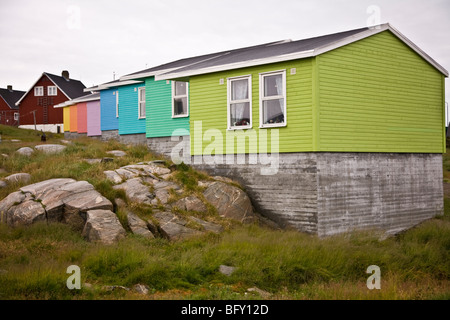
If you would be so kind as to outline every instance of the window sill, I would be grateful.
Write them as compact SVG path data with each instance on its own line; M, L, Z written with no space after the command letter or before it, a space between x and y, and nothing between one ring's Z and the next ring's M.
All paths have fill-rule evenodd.
M242 130L252 129L252 126L244 126L240 127L235 127L227 128L227 131L231 131Z
M276 128L285 127L288 125L285 123L281 123L283 124L277 124L267 125L269 124L264 125L260 125L259 128L262 129L267 129Z
M138 117L138 120L145 119L147 118L145 117Z
M173 115L172 118L184 118L189 117L189 115Z

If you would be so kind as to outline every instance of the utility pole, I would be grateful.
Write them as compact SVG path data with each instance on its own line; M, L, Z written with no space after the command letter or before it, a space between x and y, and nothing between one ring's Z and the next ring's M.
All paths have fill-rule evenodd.
M36 119L35 112L36 110L31 111L33 112L34 123L35 131L37 131L36 124Z

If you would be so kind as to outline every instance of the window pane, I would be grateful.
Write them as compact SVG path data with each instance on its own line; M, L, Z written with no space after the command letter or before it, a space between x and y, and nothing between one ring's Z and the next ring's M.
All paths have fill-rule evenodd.
M284 99L276 99L272 100L268 100L263 102L263 123L266 124L271 124L284 123Z
M246 79L242 79L244 80L233 80L231 83L231 100L242 100L247 99L249 98L248 89L248 85L249 81Z
M140 117L145 117L146 115L146 113L145 102L141 102L139 105L140 111Z
M187 98L175 98L174 101L174 115L187 115Z
M265 76L264 79L264 97L283 95L283 78L281 74L276 74L278 75Z
M230 114L231 120L230 122L231 126L246 126L250 124L250 105L247 101L247 103L240 103L230 104Z
M142 101L145 101L145 88L143 88L139 90L140 94L140 99L138 100Z
M175 82L175 96L179 96L186 95L186 91L187 83L185 82Z

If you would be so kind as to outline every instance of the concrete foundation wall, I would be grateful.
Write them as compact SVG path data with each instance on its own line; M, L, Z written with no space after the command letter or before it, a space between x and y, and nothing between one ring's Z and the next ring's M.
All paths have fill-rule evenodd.
M110 140L112 139L119 140L119 135L118 130L104 130L106 131L101 131L102 135L101 136L101 140L104 141Z
M64 138L67 139L75 139L81 137L86 137L87 135L87 133L82 133L70 132L66 131L65 133L64 131Z
M443 189L442 154L354 153L319 153L317 159L318 181L318 234L322 236L351 231L355 229L361 229L374 228L384 230L388 233L393 234L413 226L423 221L443 213Z
M351 153L279 153L278 168L273 175L262 174L261 169L265 167L260 164L250 164L249 155L240 165L236 162L218 161L214 164L208 164L199 156L193 156L191 164L195 167L215 175L227 176L241 183L249 195L257 211L284 226L291 226L300 231L326 236L351 231L355 229L380 229L392 234L413 226L425 220L443 213L442 154Z
M182 161L185 163L190 163L191 159L190 154L190 136L176 136L174 137L163 137L147 138L147 143L148 149L158 154L164 155L176 163L181 163Z
M146 134L144 133L140 133L142 134L133 134L119 135L119 140L121 143L128 144L132 144L136 145L141 144L145 145L146 143Z

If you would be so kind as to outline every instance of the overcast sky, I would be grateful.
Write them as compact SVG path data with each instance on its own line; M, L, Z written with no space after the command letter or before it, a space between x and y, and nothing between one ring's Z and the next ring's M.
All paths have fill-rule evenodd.
M16 89L27 91L44 71L60 75L62 70L69 70L71 78L80 79L87 87L113 80L113 72L117 78L123 75L182 58L229 49L249 46L284 39L296 40L363 27L378 21L382 23L388 22L422 49L446 69L450 71L450 0L238 0L4 0L0 0L0 87L4 88L10 84ZM450 81L446 78L446 100L450 102Z

